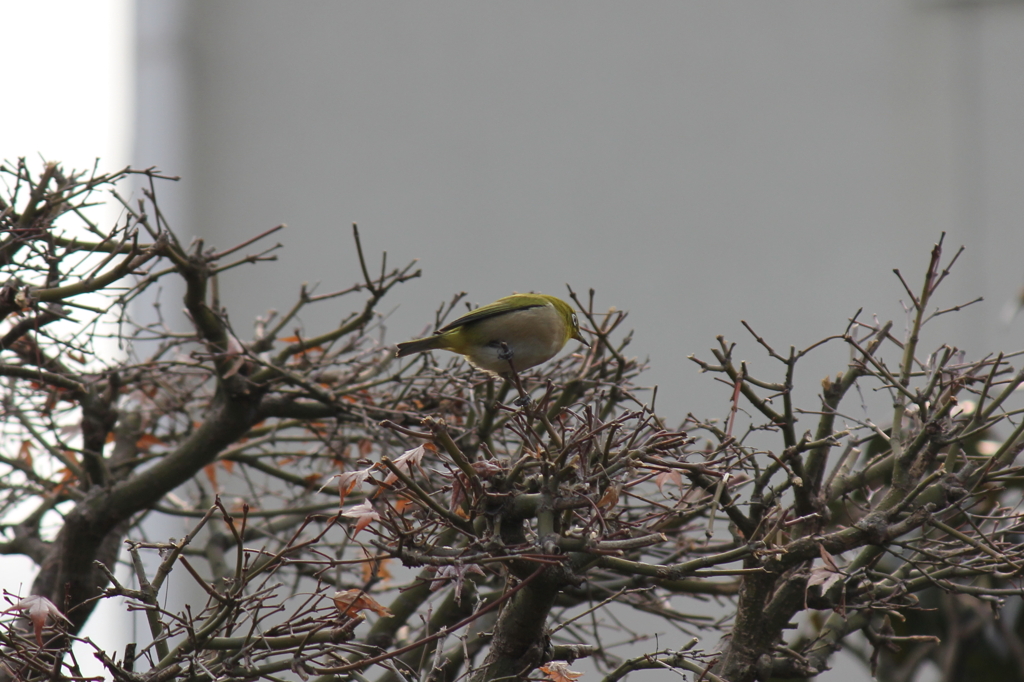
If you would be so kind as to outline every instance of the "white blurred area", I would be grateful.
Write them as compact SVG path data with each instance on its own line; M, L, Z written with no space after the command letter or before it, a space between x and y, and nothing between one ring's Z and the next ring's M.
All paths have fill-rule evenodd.
M5 55L4 88L9 102L0 111L0 158L10 162L23 155L35 163L41 159L62 161L66 168L91 168L97 157L101 157L101 169L112 170L128 164L132 139L133 18L135 9L131 0L111 0L26 2L22 0L0 0L0 14L3 18Z
M6 104L0 108L0 161L9 165L24 156L35 175L47 161L59 161L66 170L91 170L99 159L98 171L107 172L129 165L133 135L134 3L130 0L48 0L41 2L18 0L0 0L0 14L4 27L4 58L3 78ZM131 633L126 615L120 605L109 600L102 602L82 634L108 650L122 650ZM37 568L25 557L0 556L0 588L27 597ZM84 647L78 646L75 651L85 675L102 675L103 668ZM118 218L116 207L111 206L89 217L107 225ZM9 442L1 447L17 447Z

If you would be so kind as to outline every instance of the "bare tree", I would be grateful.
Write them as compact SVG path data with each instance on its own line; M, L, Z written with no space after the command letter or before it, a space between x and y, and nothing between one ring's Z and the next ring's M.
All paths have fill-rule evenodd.
M853 318L846 329L803 350L780 351L750 331L779 369L773 377L753 377L724 338L699 367L723 383L733 409L720 420L692 417L669 426L653 410L654 396L635 384L644 366L626 353L623 315L572 295L594 344L519 376L533 400L518 406L513 383L428 354L400 364L383 340L375 307L391 289L419 275L413 266L371 268L354 233L361 269L350 288L322 295L302 288L292 309L259 318L251 339L233 326L217 295L217 279L232 268L272 260L274 248L254 250L275 228L225 251L181 244L161 215L154 190L157 171L67 175L52 163L36 175L22 162L3 168L9 191L1 204L0 377L4 377L0 498L0 553L26 555L40 567L30 594L6 593L8 617L0 628L2 675L17 680L82 678L78 656L88 651L118 680L354 679L417 680L576 679L573 662L585 658L609 682L646 668L689 672L693 679L736 682L814 676L854 632L866 634L872 666L881 651L930 646L931 634L896 632L922 609L917 595L930 589L998 607L1017 587L1024 560L1015 535L1019 522L1016 457L1024 443L1024 425L1010 399L1024 379L1009 353L973 360L947 345L922 345L926 323L942 314L932 300L958 253L944 263L941 242L934 247L922 286L905 285L911 321L906 338L895 338L891 326ZM77 635L100 599L144 612L149 635L123 652L106 651ZM846 344L851 360L821 384L820 401L805 410L793 404L796 365L823 344ZM132 307L170 280L180 281L190 328L133 322ZM143 202L123 201L124 219L112 228L91 223L85 208L131 173L147 181ZM353 313L335 325L306 329L301 320L317 303L354 298ZM161 606L170 575L196 583L205 598L176 611ZM857 390L889 394L892 414L874 420L843 405ZM144 520L155 514L190 520L181 539L147 537ZM688 613L681 598L721 601L721 616ZM437 325L461 303L458 295L437 312ZM129 582L114 577L118 560L132 568ZM797 417L814 422L812 431L798 432Z

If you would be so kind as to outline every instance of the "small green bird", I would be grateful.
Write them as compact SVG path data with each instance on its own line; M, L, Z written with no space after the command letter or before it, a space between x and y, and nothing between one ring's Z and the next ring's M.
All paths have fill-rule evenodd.
M513 294L472 311L440 329L431 336L398 344L396 355L402 357L415 353L438 349L451 351L462 355L475 367L497 374L509 374L511 360L516 372L538 365L554 357L571 338L589 346L581 335L577 316L570 305L553 296L541 294Z

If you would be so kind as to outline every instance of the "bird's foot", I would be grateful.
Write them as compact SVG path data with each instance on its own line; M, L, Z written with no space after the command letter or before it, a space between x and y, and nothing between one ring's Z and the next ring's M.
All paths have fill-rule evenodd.
M520 397L514 401L515 406L522 408L528 406L531 400L523 386L513 361L513 351L506 342L502 341L499 344L498 357L508 363L509 367L509 371L506 376L510 378L518 391Z

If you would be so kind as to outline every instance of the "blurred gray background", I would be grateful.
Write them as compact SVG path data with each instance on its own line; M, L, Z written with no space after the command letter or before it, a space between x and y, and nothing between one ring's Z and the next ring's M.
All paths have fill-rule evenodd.
M733 2L396 3L138 0L135 166L155 165L184 179L161 190L162 202L178 231L226 248L286 221L280 263L235 269L220 286L239 336L249 337L253 316L291 305L303 280L330 292L360 280L349 225L359 222L368 256L385 250L395 266L417 257L425 275L385 299L389 342L424 332L439 303L464 290L476 304L528 289L563 296L566 282L581 293L595 287L598 305L630 310L634 354L651 359L648 383L659 385L659 408L667 416L726 414L729 394L698 374L686 355L707 357L718 333L743 344L739 355L767 380L782 376L738 322L744 319L782 352L842 331L858 307L904 328L903 289L891 271L899 267L917 290L932 246L945 230L947 253L968 246L937 304L946 307L984 295L986 301L942 322L942 335L925 339L925 351L949 341L974 357L1020 345L1023 318L1009 324L999 319L1024 282L1024 3L921 0ZM836 343L817 352L800 368L804 406L812 409L820 377L843 369L847 353ZM303 318L308 332L324 331L349 309L344 301ZM854 679L848 669L821 676L823 680Z
M303 280L329 292L360 280L349 225L359 222L368 256L386 249L391 265L418 258L425 275L385 300L389 342L423 332L440 302L463 290L478 305L515 291L597 291L597 304L630 310L634 354L651 359L650 384L659 384L659 407L669 418L725 410L728 393L709 406L709 385L686 355L706 357L717 333L744 344L739 354L763 373L778 372L739 324L742 318L783 351L841 331L858 307L904 327L898 267L918 289L931 246L945 230L949 249L968 247L938 303L943 307L985 295L986 301L954 317L942 338L977 356L1019 341L1021 324L1003 324L999 315L1024 282L1024 125L1024 3L891 0L844 2L733 2L393 3L140 0L137 4L136 140L133 165L155 165L184 179L160 195L178 230L227 248L282 221L288 224L279 264L235 269L221 284L236 329L248 337L253 316L291 305ZM847 353L837 345L817 353L803 370L811 401L821 376L841 370ZM303 320L308 331L323 330L348 308L342 303Z

